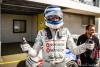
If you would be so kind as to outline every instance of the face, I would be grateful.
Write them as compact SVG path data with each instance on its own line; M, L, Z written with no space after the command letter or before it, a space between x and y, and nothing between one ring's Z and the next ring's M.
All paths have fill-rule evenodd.
M52 21L59 21L59 17L55 16L49 19Z
M86 30L86 31L89 36L94 35L95 31L95 27L90 26L88 30Z

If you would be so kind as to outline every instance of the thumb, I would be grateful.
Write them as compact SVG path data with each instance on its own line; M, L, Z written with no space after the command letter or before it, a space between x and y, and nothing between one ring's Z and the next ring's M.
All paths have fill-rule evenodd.
M23 37L22 40L23 40L22 44L26 44L27 42L25 37Z

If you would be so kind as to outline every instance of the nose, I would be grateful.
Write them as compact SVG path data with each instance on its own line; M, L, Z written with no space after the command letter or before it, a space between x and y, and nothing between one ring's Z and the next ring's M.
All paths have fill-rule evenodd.
M50 20L55 21L59 21L59 17L54 17Z

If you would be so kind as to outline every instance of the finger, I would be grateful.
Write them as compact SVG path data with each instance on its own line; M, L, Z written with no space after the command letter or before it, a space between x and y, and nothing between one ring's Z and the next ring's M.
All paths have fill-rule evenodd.
M23 44L24 47L29 46L29 44Z
M79 60L78 62L77 62L79 66L80 64Z
M30 47L30 45L28 44L24 44L20 46L24 47Z
M22 48L23 51L26 51L26 49Z
M78 65L81 66L81 65L80 61Z
M81 65L79 61L78 65L80 66Z
M81 60L80 62L80 67L81 65Z
M24 51L26 51L30 48L27 47L23 47L22 50Z

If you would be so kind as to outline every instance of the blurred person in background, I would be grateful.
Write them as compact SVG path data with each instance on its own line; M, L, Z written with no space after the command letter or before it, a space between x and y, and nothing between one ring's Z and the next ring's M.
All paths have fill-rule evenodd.
M83 53L77 56L78 57L78 61L77 62L80 67L94 67L97 63L99 55L99 48L100 50L99 40L95 35L95 25L93 24L88 25L86 26L86 30L85 34L80 35L78 39L77 44L78 46L86 42L87 42L91 41L89 42L93 41L95 44L94 48L93 49L93 50L86 49L86 52Z

